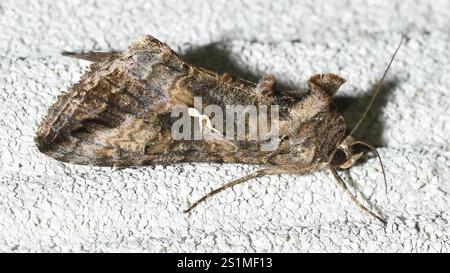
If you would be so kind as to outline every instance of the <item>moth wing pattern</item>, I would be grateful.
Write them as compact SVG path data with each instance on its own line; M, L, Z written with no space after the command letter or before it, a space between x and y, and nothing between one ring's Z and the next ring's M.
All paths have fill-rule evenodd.
M224 93L229 100L223 103L242 103L246 98L248 103L257 104L261 101L267 102L269 97L254 91L255 84L246 81L223 76L208 70L188 64L165 44L150 36L144 36L131 44L127 50L121 53L64 53L67 55L95 62L90 66L90 70L66 93L60 96L55 104L50 108L46 117L37 132L36 141L39 150L44 153L61 161L84 165L113 166L121 167L196 161L239 162L239 157L236 153L237 148L233 142L218 138L211 138L204 141L173 141L171 134L171 124L170 116L173 105L193 106L193 96L202 96L206 104L219 103ZM261 91L271 91L273 78L269 77Z
M173 79L185 73L182 63L166 45L149 36L145 36L132 44L126 51L120 54L95 56L97 63L92 64L89 71L66 93L60 96L55 104L51 107L47 116L38 130L36 140L39 150L61 161L79 164L91 164L103 166L118 166L141 165L142 155L152 149L155 155L167 152L162 150L167 139L166 131L161 129L165 116L170 109L173 95L184 100L183 94L170 94L166 92L174 81ZM87 57L92 59L93 55Z

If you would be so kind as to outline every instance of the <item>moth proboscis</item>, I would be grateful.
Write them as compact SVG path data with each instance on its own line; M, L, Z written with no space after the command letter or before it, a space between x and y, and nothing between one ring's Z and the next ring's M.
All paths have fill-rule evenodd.
M192 204L185 212L189 212L209 197L230 187L264 175L293 174L304 174L312 171L329 169L341 187L360 208L385 224L385 219L364 206L347 187L337 170L351 168L364 153L354 151L354 145L363 145L372 150L379 158L387 191L386 178L381 158L374 147L367 143L355 140L353 135L367 114L400 47L403 37L393 55L365 111L349 134L344 120L331 99L345 80L339 76L331 73L313 75L308 81L309 91L305 93L284 92L275 88L275 77L271 75L264 76L257 84L225 74L220 74L189 63L163 43L151 36L143 36L134 42L124 52L111 52L63 53L65 55L92 61L89 71L51 106L47 115L37 131L35 141L40 151L60 161L85 165L125 167L194 162L259 164L268 166L214 190ZM226 111L228 105L248 105L260 110L265 104L278 107L277 132L274 149L262 149L268 139L248 139L249 133L245 133L243 139L231 139L224 136L224 132L212 126L210 118L202 113L207 107L195 107L195 97L200 97L206 105L215 105ZM190 116L203 138L199 140L177 139L173 134L174 119L171 113L176 106L186 106ZM258 126L244 118L245 126ZM233 118L233 128L238 125Z

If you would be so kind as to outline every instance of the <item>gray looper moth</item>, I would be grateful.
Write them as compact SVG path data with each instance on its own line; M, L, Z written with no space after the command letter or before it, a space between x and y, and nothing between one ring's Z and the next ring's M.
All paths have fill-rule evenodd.
M360 208L385 224L384 219L361 204L349 190L336 169L348 169L364 154L353 150L354 145L365 145L379 156L374 147L364 142L355 140L352 135L362 122L379 91L384 78L400 46L396 50L365 112L349 133L344 119L333 103L332 97L346 80L334 74L317 74L308 79L309 91L300 96L274 89L275 77L270 75L262 78L257 84L232 77L228 74L222 75L188 63L165 44L150 36L143 36L133 43L126 51L119 53L65 53L72 56L94 62L86 74L50 108L46 117L36 133L36 144L40 151L60 161L78 164L125 167L186 162L206 162L264 164L268 167L233 181L211 192L191 205L186 213L210 196L230 187L261 176L279 174L304 174L312 171L329 169L343 189ZM220 122L211 123L211 116L202 114L206 107L194 105L199 96L206 105L216 105L216 109L226 111L228 105L243 105L259 110L268 105L272 110L277 109L277 117L272 116L264 121L227 119L225 127L245 125L241 138L235 138L240 132L231 133L231 137L225 137L223 128L217 129ZM193 120L195 129L187 128L187 136L196 130L202 137L198 139L179 138L175 135L173 109L181 105L187 109L188 122ZM264 123L277 120L276 134L271 134L272 149L263 149L269 139L250 138L252 128L258 130Z

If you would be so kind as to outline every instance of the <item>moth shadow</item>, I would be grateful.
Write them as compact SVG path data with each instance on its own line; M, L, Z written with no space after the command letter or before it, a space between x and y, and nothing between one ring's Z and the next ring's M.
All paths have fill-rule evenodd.
M381 147L386 145L383 135L385 124L382 111L388 102L393 90L399 85L399 79L395 78L384 81L380 91L366 117L355 133L355 138L369 143L376 147ZM354 126L365 110L371 98L373 92L377 87L375 84L371 89L364 93L366 95L353 97L337 95L334 99L335 104L344 117L350 130Z
M257 83L261 77L269 73L256 73L247 69L242 66L237 64L237 60L233 57L229 50L227 50L225 42L218 41L209 44L188 49L182 56L190 63L197 65L222 74L227 73L235 77ZM299 89L277 78L276 89L285 90L292 90Z

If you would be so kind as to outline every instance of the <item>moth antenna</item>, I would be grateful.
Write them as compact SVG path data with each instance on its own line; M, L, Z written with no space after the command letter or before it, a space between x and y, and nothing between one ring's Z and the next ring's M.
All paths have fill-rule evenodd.
M372 95L368 105L367 106L364 112L356 124L351 131L349 135L353 135L354 133L358 128L368 113L375 99L381 90L381 87L386 76L392 64L394 59L402 44L404 39L404 35L403 33L400 41L393 55L392 56L388 65L386 68L382 77L378 84L376 89Z
M184 211L184 213L188 213L190 212L197 206L208 198L225 190L226 189L242 183L252 179L260 177L269 174L271 170L269 169L263 169L255 172L232 181L219 188L213 190L204 196L193 203L189 208Z
M387 195L387 181L384 167L382 161L381 157L374 146L373 146L368 143L361 141L355 141L350 144L350 146L352 146L358 144L362 145L368 148L375 153L379 160L381 168L383 175L385 187L385 192Z
M329 163L329 167L338 183L343 189L351 198L354 203L361 209L377 219L385 225L387 224L386 220L380 216L373 212L367 208L361 203L358 200L351 192L343 180L339 175L336 170L331 163L330 165Z

